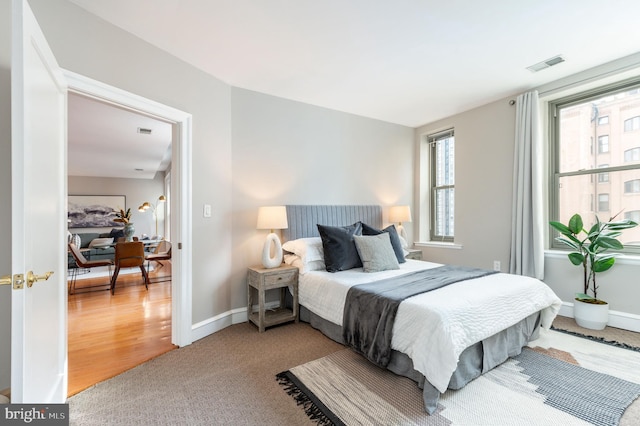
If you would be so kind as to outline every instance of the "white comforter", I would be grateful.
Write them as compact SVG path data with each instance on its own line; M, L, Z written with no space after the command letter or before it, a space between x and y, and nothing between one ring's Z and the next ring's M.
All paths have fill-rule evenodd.
M422 373L432 385L441 392L445 391L463 350L471 345L515 324L535 312L542 311L541 325L548 329L560 308L561 301L547 285L536 279L522 276L499 273L480 278L464 281L407 299L400 304L393 329L392 348L410 356L416 370ZM323 271L312 271L299 275L299 302L315 314L338 325L342 325L344 305L348 289L352 286L404 274L416 270L433 268L442 265L428 262L407 260L399 270L365 274L360 268L334 273Z

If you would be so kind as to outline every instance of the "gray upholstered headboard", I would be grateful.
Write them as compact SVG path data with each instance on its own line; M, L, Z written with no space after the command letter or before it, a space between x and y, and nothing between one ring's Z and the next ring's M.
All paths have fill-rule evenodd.
M286 205L288 224L288 228L282 231L283 241L287 241L307 237L318 237L317 224L332 226L342 226L349 225L355 222L360 221L377 228L382 228L382 208L378 205Z

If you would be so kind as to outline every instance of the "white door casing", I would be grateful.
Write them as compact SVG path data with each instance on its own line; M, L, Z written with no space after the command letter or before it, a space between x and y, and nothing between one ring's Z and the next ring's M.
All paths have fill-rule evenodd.
M52 270L53 274L49 279L35 282L30 288L25 281L23 289L12 289L11 362L11 398L13 403L62 403L66 401L67 389L67 357L66 226L66 155L67 91L64 77L26 0L12 0L12 69L11 76L12 98L12 271L12 275L32 272L39 276Z
M173 123L171 182L170 211L171 240L173 244L172 263L172 343L182 347L191 344L193 340L192 329L192 176L192 115L168 106L67 70L62 71L68 84L69 90L104 102L109 103Z

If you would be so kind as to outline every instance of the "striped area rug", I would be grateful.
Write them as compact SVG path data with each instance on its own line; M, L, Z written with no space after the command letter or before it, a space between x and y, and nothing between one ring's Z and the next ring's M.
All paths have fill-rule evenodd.
M626 408L640 395L640 353L599 343L554 331L543 332L540 339L533 342L521 354L473 381L459 391L448 391L441 396L438 410L431 416L425 414L421 391L414 382L377 367L349 349L343 350L291 369L278 375L278 379L285 389L305 410L310 418L321 424L376 425L617 425Z

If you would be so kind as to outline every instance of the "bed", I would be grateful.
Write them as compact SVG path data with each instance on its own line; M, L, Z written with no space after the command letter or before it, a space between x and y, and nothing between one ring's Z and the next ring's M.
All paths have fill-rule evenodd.
M335 341L348 344L374 362L395 373L413 379L423 391L425 410L430 414L436 410L439 396L448 389L459 389L475 378L519 353L528 342L537 338L540 327L549 328L560 307L560 299L542 282L532 278L506 274L477 271L461 280L399 301L390 324L386 351L358 346L361 331L351 332L352 321L370 315L364 311L355 311L353 293L360 288L393 287L396 282L409 281L415 276L449 275L449 267L426 261L409 260L376 272L366 272L372 264L364 253L362 267L345 266L345 270L326 271L335 263L334 249L328 244L327 230L365 225L375 238L357 238L361 250L361 242L384 244L384 250L389 250L387 240L399 261L401 257L394 237L395 228L382 230L382 207L374 205L345 206L309 205L288 205L287 210L289 228L283 231L285 261L300 268L299 283L300 318Z

